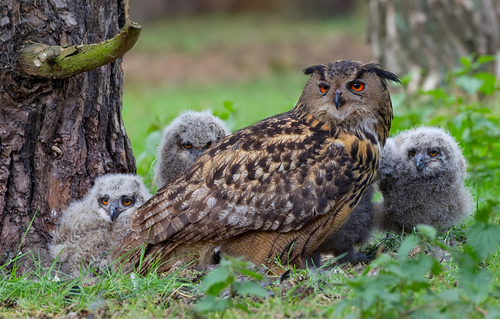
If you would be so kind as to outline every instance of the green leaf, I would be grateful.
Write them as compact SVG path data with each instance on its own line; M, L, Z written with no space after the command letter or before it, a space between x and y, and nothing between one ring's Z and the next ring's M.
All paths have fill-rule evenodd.
M493 74L485 72L481 72L476 74L475 73L475 77L480 80L483 81L483 85L480 88L480 92L486 95L489 95L493 94L496 90L496 78Z
M460 61L464 67L468 69L469 68L470 68L472 62L472 58L469 56L462 56L464 57L460 57Z
M482 260L495 251L500 243L500 227L496 225L486 223L478 221L474 225L469 228L467 235L467 242L474 250L477 254L480 259Z
M406 237L401 245L399 250L398 252L398 256L399 260L402 260L407 258L409 253L411 252L419 242L419 240L416 236L412 235L411 235L407 237Z
M471 245L465 245L464 248L464 252L461 252L457 250L453 251L452 255L454 259L457 263L460 271L464 271L475 272L477 264L479 262L474 250L469 246Z
M460 76L458 76L455 80L456 84L462 88L463 90L469 94L474 94L478 92L479 90L483 85L484 81L470 76L464 75Z
M224 101L223 103L223 107L231 113L235 112L234 111L234 109L233 104L235 104L231 101Z
M230 307L230 302L226 299L219 299L214 296L206 296L200 300L193 308L195 311L200 312L219 311L223 311L228 308L229 305Z
M213 305L215 301L216 297L214 296L206 296L200 300L194 307L193 309L198 312L203 312L212 311L213 309Z
M437 230L433 227L428 225L422 224L420 224L416 226L416 227L419 233L424 235L428 237L428 238L432 240L436 238Z
M429 274L431 269L434 265L434 259L428 256L424 255L419 255L417 259L412 259L406 260L401 262L401 267L404 272L406 278L413 281L417 282L421 282L425 280L425 276Z
M264 277L262 274L249 270L245 268L242 268L238 271L242 274L255 279L257 280L261 280L265 278Z
M267 294L266 290L257 284L253 282L249 281L244 281L246 282L240 283L238 282L234 284L235 290L237 293L243 296L250 295L252 295L263 298L267 296Z
M432 96L433 98L437 100L441 99L445 99L444 100L448 98L448 94L445 90L441 88L437 88L437 89L430 90L423 92L424 94Z
M227 283L230 276L229 272L226 268L222 267L218 267L205 276L200 286L200 290L208 293L209 289L210 289L210 294L218 295L218 293L224 289L224 288L228 287L230 283ZM211 289L212 286L215 286L214 289ZM216 293L214 292L220 290Z
M228 278L228 280L224 282L218 282L214 283L208 287L208 289L204 292L208 295L217 296L225 289L230 286L231 282L232 282L232 278Z
M469 269L460 270L457 277L458 277L460 283L460 287L467 295L470 300L477 303L482 301L488 294L490 290L490 284L493 278L492 272L488 269L480 269L477 271L472 271Z
M383 254L381 254L378 258L371 262L369 266L367 267L373 268L380 267L388 263L393 262L393 260L391 256L389 254L385 253Z
M483 55L478 57L477 62L480 64L484 64L495 61L497 59L495 55Z
M485 319L495 319L500 318L500 309L497 304L493 306L488 306L486 307L487 311L488 314L486 315Z
M451 290L446 290L438 293L437 295L437 299L440 300L448 302L459 302L462 300L460 295L460 291L457 289L449 289Z
M235 306L235 307L248 313L252 313L251 312L248 307L244 304L240 303L237 303Z
M228 120L229 116L229 113L228 112L218 111L217 110L213 112L213 115L225 121Z

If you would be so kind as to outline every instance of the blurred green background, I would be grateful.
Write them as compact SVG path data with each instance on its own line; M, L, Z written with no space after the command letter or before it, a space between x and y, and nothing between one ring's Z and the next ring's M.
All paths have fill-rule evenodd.
M330 5L329 11L308 12L299 5L295 7L299 12L277 8L272 2L245 7L236 3L209 8L176 9L176 14L165 12L161 14L163 2L146 10L132 1L131 18L143 25L143 31L135 47L124 57L123 66L125 80L123 102L123 119L138 163L138 173L146 177L146 182L150 181L150 169L159 136L159 130L182 111L188 109L197 110L210 109L226 120L232 131L252 124L263 118L292 109L308 78L302 74L302 69L311 65L346 59L367 61L371 59L371 50L365 39L366 27L364 16L366 12L356 2L348 3L337 2L337 7Z
M368 5L382 1L354 1L296 0L288 2L281 0L259 1L213 0L169 1L149 0L147 7L138 1L131 0L130 18L144 26L138 44L123 58L124 76L123 117L137 162L138 173L144 176L147 184L151 183L152 167L161 129L183 110L198 110L209 109L225 120L232 131L252 124L266 117L289 110L294 106L308 78L301 73L303 69L312 65L344 59L367 61L376 61L367 37L373 37L373 12L370 16ZM499 84L491 69L496 57L471 53L455 60L453 68L440 66L442 76L435 86L422 89L426 81L418 81L424 76L434 74L423 69L401 75L404 84L390 87L395 117L390 134L418 125L432 125L444 127L459 141L470 163L470 184L479 199L498 198L500 187L500 135ZM420 12L421 8L399 8L400 23L410 9ZM406 24L400 24L401 43L405 43ZM386 41L388 36L381 25L379 32L384 37L378 41Z

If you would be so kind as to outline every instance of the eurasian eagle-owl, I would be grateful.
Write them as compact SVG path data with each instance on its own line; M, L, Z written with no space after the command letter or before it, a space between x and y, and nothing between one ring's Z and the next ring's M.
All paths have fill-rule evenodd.
M234 256L242 256L256 264L264 264L277 274L284 270L275 264L275 258L279 258L283 265L304 267L306 259L343 224L374 179L382 148L387 138L393 116L387 80L399 82L398 77L375 64L346 61L338 61L330 64L312 66L303 71L311 76L293 110L263 120L252 126L240 130L220 140L216 146L206 151L184 172L156 194L131 216L132 233L125 238L117 255L124 255L123 262L137 267L143 251L144 255L141 271L147 272L156 261L160 263L159 271L168 271L172 264L169 260L186 252L193 253L188 262L219 246L222 253Z

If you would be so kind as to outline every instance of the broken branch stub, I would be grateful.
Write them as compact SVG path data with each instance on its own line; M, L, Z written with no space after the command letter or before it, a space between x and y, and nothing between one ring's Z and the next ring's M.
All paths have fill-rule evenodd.
M132 48L135 44L140 35L142 27L138 24L134 22L128 22L114 38L94 44L86 45L76 45L68 47L54 46L50 46L38 43L29 44L21 50L19 58L19 65L22 71L29 75L37 77L63 79L94 69L111 62L122 56Z

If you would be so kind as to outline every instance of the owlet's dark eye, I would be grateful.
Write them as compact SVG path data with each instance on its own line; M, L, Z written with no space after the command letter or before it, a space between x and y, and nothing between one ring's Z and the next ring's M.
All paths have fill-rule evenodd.
M318 88L320 93L323 94L327 92L330 88L330 85L326 83L322 82L318 84Z
M185 143L182 145L182 146L187 149L188 149L192 148L192 144L189 142Z
M208 143L207 141L206 147L207 149L211 147L212 143L210 140Z
M360 92L364 89L364 83L357 81L353 81L355 82L351 83L350 87L353 91Z
M101 203L105 205L108 205L109 203L109 199L107 197L103 197L102 199L101 197Z
M437 156L438 153L437 150L430 150L429 153L429 155L433 157Z
M123 205L128 206L132 204L132 200L129 198L124 198L122 201Z
M411 156L415 156L416 154L416 152L413 148L411 151L410 149L409 155Z

